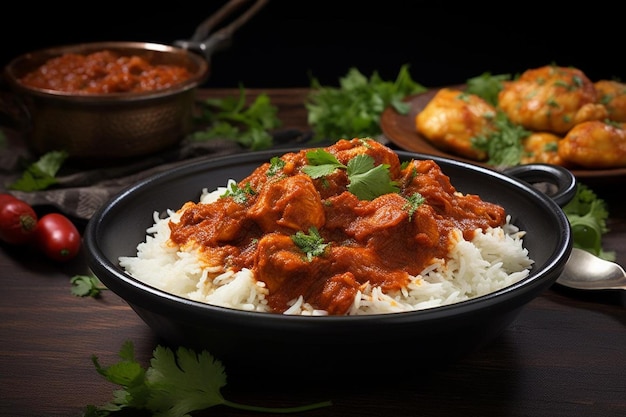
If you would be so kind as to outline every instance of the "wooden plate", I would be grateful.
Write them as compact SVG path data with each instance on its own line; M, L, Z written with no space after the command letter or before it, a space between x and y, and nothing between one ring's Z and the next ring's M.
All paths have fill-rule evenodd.
M489 166L483 163L445 152L432 145L427 139L418 133L415 124L415 118L435 95L439 89L432 89L427 92L410 96L404 100L410 104L410 111L405 115L400 114L391 107L385 109L381 115L381 130L388 140L400 148L409 151L445 157L484 166ZM626 168L617 168L615 169L605 169L591 170L587 169L579 170L572 169L572 173L583 183L601 183L626 182ZM464 89L464 85L456 85L448 88Z

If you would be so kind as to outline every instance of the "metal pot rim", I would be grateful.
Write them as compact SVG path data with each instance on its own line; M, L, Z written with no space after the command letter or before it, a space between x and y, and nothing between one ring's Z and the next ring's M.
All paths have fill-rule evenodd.
M197 53L183 48L159 43L126 41L112 41L108 42L93 42L58 46L32 51L14 58L5 68L5 77L8 83L17 91L42 98L84 103L95 103L146 100L173 95L195 88L208 79L210 67L209 62ZM143 92L129 92L98 94L78 94L56 90L27 87L18 80L26 73L38 67L48 60L66 53L77 53L81 54L94 52L102 50L109 50L126 55L139 55L156 54L173 63L186 66L193 74L190 78L169 88Z

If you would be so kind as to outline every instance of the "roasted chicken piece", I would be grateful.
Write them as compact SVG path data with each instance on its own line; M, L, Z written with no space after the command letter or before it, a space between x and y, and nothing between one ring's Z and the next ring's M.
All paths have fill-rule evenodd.
M617 81L609 80L599 80L594 85L598 94L598 102L606 107L609 119L618 122L626 122L626 84Z
M472 137L487 135L495 130L494 121L496 114L496 109L486 101L476 95L467 93L461 90L449 88L441 88L428 103L421 112L417 114L415 121L417 131L438 148L474 160L483 161L488 157L485 151L474 148L472 144Z
M498 96L498 105L507 115L512 122L532 131L556 133L562 135L566 133L574 126L579 123L590 120L603 120L608 116L608 112L604 105L598 103L598 97L596 89L593 83L581 70L570 67L561 67L553 65L549 65L533 69L528 69L516 80L505 82Z
M520 162L523 164L536 163L546 163L556 165L565 165L558 153L558 143L562 138L559 136L552 133L544 132L534 132L522 140L522 144L524 151L524 153Z
M558 155L566 163L589 169L602 169L626 167L626 124L621 125L599 121L587 121L574 126L558 144Z

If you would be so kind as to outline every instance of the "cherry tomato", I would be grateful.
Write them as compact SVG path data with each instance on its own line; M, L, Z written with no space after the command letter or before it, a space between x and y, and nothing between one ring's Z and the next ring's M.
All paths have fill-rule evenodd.
M37 227L38 219L37 215L32 207L27 203L9 194L0 194L0 240L10 244L20 245L25 244L32 240Z
M49 258L56 261L67 261L74 258L79 252L81 245L81 236L75 225L65 216L59 213L50 213L41 217L38 222L35 237L35 245Z

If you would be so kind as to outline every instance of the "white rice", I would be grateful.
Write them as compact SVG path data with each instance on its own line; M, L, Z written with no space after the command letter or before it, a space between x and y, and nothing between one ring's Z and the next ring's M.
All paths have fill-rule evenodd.
M464 240L460 231L455 232L454 238L457 242L449 254L448 259L435 262L422 271L420 275L412 277L408 286L395 294L384 294L380 288L368 284L358 293L347 315L390 313L424 309L455 303L490 293L515 283L528 276L533 263L523 245L523 237L526 233L510 223L508 216L504 227L478 231L472 241ZM220 306L250 311L269 312L266 297L269 293L263 282L256 282L252 270L228 271L211 278L222 269L205 267L194 250L178 247L169 241L169 221L178 222L181 213L169 210L166 218L159 218L159 214L155 212L153 217L154 223L147 231L146 240L137 246L137 256L119 258L120 264L130 275L143 282L167 292L198 301ZM292 302L291 307L283 314L304 315L327 315L325 311L315 309L300 297ZM221 187L212 192L202 191L201 202L208 203L217 200L230 186L232 179L226 187Z

